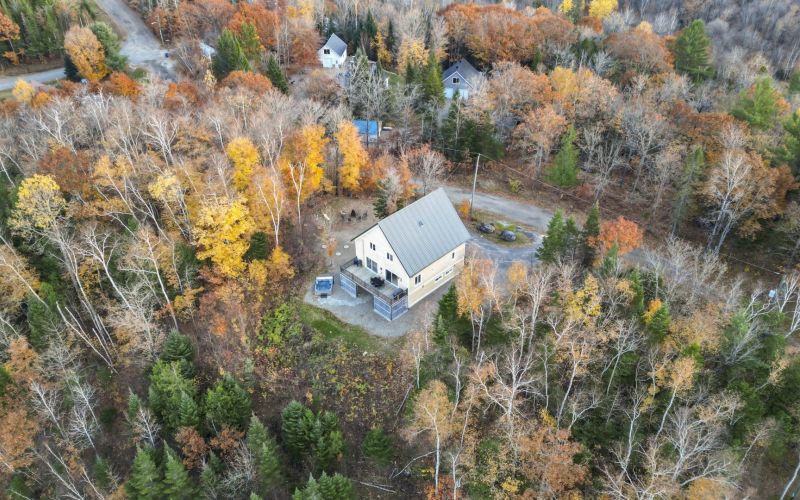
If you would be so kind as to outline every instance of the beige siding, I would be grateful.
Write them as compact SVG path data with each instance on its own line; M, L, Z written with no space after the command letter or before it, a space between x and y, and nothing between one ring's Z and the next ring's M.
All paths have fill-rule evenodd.
M449 252L420 272L417 276L420 276L420 284L415 284L415 275L409 282L408 306L410 307L449 281L456 276L463 266L465 254L465 244L461 244L460 246Z
M367 267L367 256L378 264L378 275L383 278L385 275L384 271L387 269L398 276L398 287L403 288L408 288L409 284L409 280L406 273L380 228L376 226L357 238L355 242L356 257L363 262L362 266ZM370 249L370 243L375 244L375 250ZM387 259L387 254L392 255L392 260Z

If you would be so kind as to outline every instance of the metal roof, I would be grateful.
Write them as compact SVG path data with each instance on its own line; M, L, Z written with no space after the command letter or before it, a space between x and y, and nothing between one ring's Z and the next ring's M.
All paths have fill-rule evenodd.
M469 239L470 235L442 187L418 200L382 220L377 223L410 278Z
M335 52L336 54L340 56L346 53L347 48L347 44L342 40L334 33L330 36L328 40L322 48L328 48Z
M448 68L442 75L445 87L449 87L453 85L450 81L450 77L457 72L469 85L474 85L476 80L481 74L478 70L473 67L466 59L461 59L461 60Z

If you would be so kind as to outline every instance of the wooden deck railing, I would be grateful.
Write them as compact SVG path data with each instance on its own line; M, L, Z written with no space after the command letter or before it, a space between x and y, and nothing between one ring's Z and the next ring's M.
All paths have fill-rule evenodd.
M385 301L391 304L397 303L407 295L407 290L398 288L390 284L384 285L386 288L380 287L382 288L376 287L369 282L361 278L348 269L355 264L350 263L345 265L340 266L340 272L357 284L359 286L367 290L371 293L379 296Z

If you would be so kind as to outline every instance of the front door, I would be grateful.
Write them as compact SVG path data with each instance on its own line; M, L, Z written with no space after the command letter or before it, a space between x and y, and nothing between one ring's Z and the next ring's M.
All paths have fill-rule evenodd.
M385 280L397 286L398 284L398 277L393 273L387 269L385 271Z

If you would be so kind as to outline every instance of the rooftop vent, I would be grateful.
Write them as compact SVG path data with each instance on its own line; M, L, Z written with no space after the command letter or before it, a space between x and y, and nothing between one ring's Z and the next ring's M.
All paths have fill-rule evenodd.
M418 221L418 226L421 227L424 225L423 221L419 220L421 221Z

